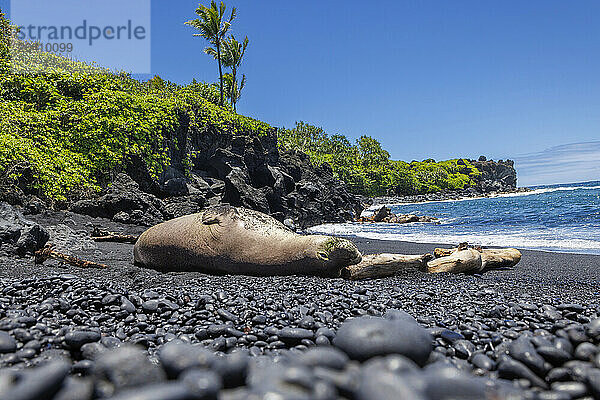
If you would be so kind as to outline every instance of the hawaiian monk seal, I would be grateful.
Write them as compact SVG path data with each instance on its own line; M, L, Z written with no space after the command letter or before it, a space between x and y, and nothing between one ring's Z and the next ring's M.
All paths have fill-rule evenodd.
M134 249L134 257L136 264L164 272L175 271L196 271L200 272L265 276L282 275L296 275L339 276L342 268L360 262L362 257L355 245L346 239L317 235L300 235L290 230L277 220L262 213L247 209L228 206L218 206L207 209L200 213L188 215L159 224L145 231L136 242Z

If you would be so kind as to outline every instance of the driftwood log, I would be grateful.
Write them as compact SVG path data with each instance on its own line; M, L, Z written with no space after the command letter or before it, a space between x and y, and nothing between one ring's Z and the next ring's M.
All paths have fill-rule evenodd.
M391 276L405 269L415 269L424 270L428 261L434 257L430 254L418 255L384 254L375 254L371 255L363 255L361 263L349 266L342 270L342 276L347 279L354 280L369 279L373 279Z
M126 243L130 243L134 244L137 240L139 236L135 235L130 235L120 234L108 231L103 230L95 226L91 234L91 238L95 241L100 242L111 242Z
M81 259L74 256L68 255L54 250L52 244L47 244L44 248L35 252L35 264L42 264L49 259L55 259L77 267L84 268L94 268L101 269L110 268L107 265Z
M521 259L522 255L520 251L516 249L512 248L506 248L504 249L483 249L482 254L482 263L484 269L505 268L509 268L515 266Z
M504 268L509 268L514 266L520 262L522 255L520 251L514 248L492 249L483 249L477 246L470 247L465 243L461 243L458 248L447 249L441 248L435 248L434 253L436 260L451 256L456 252L467 248L471 248L481 253L482 263L481 270L487 269Z
M427 272L433 273L450 272L454 273L471 272L478 272L482 270L482 255L478 250L470 248L459 248L448 256L444 256L430 261L427 264Z

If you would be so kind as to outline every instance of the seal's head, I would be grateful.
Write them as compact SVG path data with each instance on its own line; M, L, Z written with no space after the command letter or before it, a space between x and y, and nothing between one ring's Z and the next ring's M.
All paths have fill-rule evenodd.
M334 237L315 235L310 239L314 240L316 251L316 257L323 262L324 270L322 275L333 276L340 276L341 270L347 266L357 264L362 260L362 256L357 247L350 240Z

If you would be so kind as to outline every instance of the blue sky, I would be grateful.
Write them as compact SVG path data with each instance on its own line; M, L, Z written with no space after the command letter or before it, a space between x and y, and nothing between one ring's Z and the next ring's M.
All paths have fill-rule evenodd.
M551 0L505 1L458 0L386 1L329 0L325 1L238 0L226 2L239 8L233 31L238 36L249 35L250 43L242 70L248 77L247 87L238 107L239 112L268 122L273 125L290 127L299 119L323 127L330 133L342 133L353 139L364 133L376 137L395 159L407 160L431 158L442 159L460 157L517 158L517 168L527 157L561 145L592 142L600 139L600 2L596 0L560 1ZM193 30L182 23L195 17L196 0L159 1L152 1L152 73L179 83L186 83L192 80L215 81L217 77L216 65L202 50L206 44L203 40L192 36ZM583 171L574 170L567 176L561 175L560 180L579 181ZM524 177L529 184L549 183L551 176L537 182L535 174ZM0 6L6 7L7 0L0 0Z

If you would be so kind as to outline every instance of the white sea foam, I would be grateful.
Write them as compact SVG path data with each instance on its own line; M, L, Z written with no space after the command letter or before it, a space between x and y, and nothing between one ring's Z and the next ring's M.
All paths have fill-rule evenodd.
M596 190L600 189L600 186L570 186L568 187L542 188L526 192L512 193L501 194L493 197L515 197L535 195L540 194L561 191L589 190Z
M600 254L600 241L580 239L563 239L541 238L533 236L529 233L521 232L517 234L493 233L471 234L436 234L423 232L397 233L384 229L377 231L367 230L363 224L351 223L343 224L327 224L314 227L309 229L309 233L316 233L343 236L355 236L369 239L403 241L422 243L458 244L464 241L474 245L508 247L514 247L522 249L532 249L565 252Z

